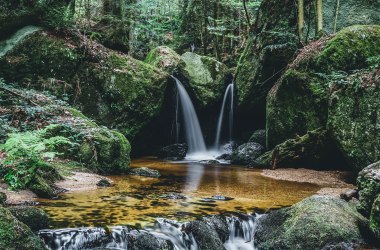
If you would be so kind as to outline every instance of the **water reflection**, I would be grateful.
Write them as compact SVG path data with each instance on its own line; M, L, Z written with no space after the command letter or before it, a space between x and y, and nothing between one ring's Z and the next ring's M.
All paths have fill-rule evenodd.
M161 217L183 221L193 219L200 215L216 214L230 211L245 213L249 213L254 211L291 205L316 192L320 188L314 185L275 180L261 176L260 170L254 170L233 166L218 165L213 166L196 163L176 163L161 161L151 158L134 160L131 167L147 167L158 170L163 174L161 178L150 178L135 176L110 176L114 181L116 185L109 188L100 188L96 190L63 194L62 200L39 200L42 208L48 212L52 219L54 228L89 226L133 225L138 224L144 225L152 223L157 217ZM234 199L227 201L208 201L204 198L211 197L215 195L222 195Z

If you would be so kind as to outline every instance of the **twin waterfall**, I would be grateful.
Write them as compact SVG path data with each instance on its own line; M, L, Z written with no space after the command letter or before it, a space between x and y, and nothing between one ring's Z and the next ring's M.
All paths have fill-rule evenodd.
M229 84L226 90L219 116L217 125L214 145L212 149L208 151L197 115L192 102L186 90L181 82L177 78L173 77L176 82L177 93L175 125L176 137L177 142L178 142L180 126L179 117L179 106L181 106L182 115L184 123L185 138L189 148L188 153L188 158L192 156L206 156L210 152L219 152L221 147L221 139L224 117L227 107L229 108L229 142L232 142L234 96L234 83Z

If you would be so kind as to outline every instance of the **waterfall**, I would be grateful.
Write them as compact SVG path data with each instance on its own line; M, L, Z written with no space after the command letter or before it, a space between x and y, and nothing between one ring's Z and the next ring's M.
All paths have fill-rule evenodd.
M49 229L39 231L38 235L43 241L47 249L52 250L63 250L86 249L100 248L121 249L134 249L136 238L149 239L150 242L153 236L157 241L157 244L161 246L160 249L191 250L197 250L202 248L195 239L192 233L185 229L188 222L182 223L172 220L158 218L154 226L140 230L132 229L126 226L120 226L110 227L106 230L102 228L73 228L49 230ZM245 215L239 214L238 216L232 215L224 217L228 227L229 235L228 239L224 243L224 247L228 250L255 250L254 243L254 236L256 228L256 222L259 215ZM205 217L206 224L210 217ZM211 225L210 230L215 230ZM205 234L209 233L206 230Z
M4 56L7 52L11 50L23 39L29 35L39 30L40 30L40 28L33 26L27 26L19 30L8 39L0 42L0 57Z
M179 100L181 107L183 116L185 132L187 143L189 147L188 152L191 154L201 152L206 152L206 147L205 143L199 122L197 115L191 100L186 90L182 84L177 78L173 77L175 80L178 93ZM177 114L176 120L178 117L178 111ZM177 131L178 129L178 123L177 125Z
M223 123L225 110L228 99L230 101L229 120L229 142L233 141L232 140L233 126L233 118L234 98L234 84L232 83L230 84L229 84L227 88L224 96L223 101L218 120L215 139L214 147L217 151L220 147L220 139L222 131L222 127ZM230 97L229 99L227 98Z

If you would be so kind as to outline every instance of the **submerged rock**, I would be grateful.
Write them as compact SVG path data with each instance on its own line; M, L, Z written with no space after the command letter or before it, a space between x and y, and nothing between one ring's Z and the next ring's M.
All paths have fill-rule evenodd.
M188 198L184 195L179 193L167 193L169 194L164 194L160 196L161 198L166 199L181 200L186 199Z
M23 249L34 250L41 250L45 249L44 245L40 239L23 223L17 220L8 209L0 207L0 249L17 250Z
M188 145L186 144L172 144L174 145L170 145L163 148L159 151L158 156L160 158L168 158L177 160L181 160L185 158L188 150Z
M217 160L203 160L198 162L201 164L210 165L217 165L221 163Z
M101 179L96 185L99 187L108 187L112 186L112 185L109 180L105 179Z
M368 228L368 220L356 211L354 204L348 203L336 197L324 196L313 196L296 204L289 208L285 208L274 211L260 218L255 236L255 242L258 249L321 249L330 245L341 244L359 244L364 243L363 237L367 236Z
M231 163L235 164L248 165L253 166L251 165L256 165L255 159L257 158L264 153L264 149L265 150L263 146L259 144L254 142L249 142L251 143L247 143L240 146L233 152L231 160Z
M145 167L140 167L142 168L134 168L130 169L129 173L130 175L134 175L148 177L157 178L161 177L161 175L159 171Z
M366 216L368 217L371 212L372 206L375 200L380 193L380 161L370 165L362 170L359 174L357 179L357 183L359 191L359 201L358 210Z
M50 221L49 220L48 214L41 209L35 207L21 206L17 206L15 207L10 207L9 210L17 219L28 226L32 231L36 232L40 230L49 228Z

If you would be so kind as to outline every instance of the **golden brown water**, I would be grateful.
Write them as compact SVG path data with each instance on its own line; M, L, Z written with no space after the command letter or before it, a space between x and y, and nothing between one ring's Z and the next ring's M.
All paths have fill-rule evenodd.
M109 176L115 182L115 186L107 188L100 188L91 191L67 193L59 200L41 200L41 206L51 217L54 227L104 226L141 224L142 226L152 223L158 217L162 217L180 220L188 220L201 215L229 212L240 212L247 213L292 205L319 190L317 185L276 180L260 176L260 170L255 170L234 166L210 166L194 163L171 163L157 160L153 158L145 158L133 161L132 167L139 167L143 166L158 170L163 174L161 178L150 178L135 176ZM181 193L187 196L187 200L173 200L161 198L160 195L174 192ZM222 195L234 198L233 200L227 201L204 202L201 200L214 195Z

